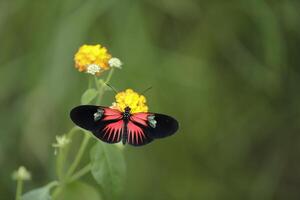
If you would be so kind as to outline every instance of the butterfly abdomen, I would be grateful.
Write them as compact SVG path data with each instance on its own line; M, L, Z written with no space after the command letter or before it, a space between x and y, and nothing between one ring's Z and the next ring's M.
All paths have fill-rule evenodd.
M122 142L124 146L127 142L128 136L128 130L127 126L130 116L130 109L131 108L127 107L126 106L125 111L123 114L124 127L122 137Z
M129 123L125 121L124 126L122 137L122 143L124 146L127 142L128 136L128 134L127 123Z

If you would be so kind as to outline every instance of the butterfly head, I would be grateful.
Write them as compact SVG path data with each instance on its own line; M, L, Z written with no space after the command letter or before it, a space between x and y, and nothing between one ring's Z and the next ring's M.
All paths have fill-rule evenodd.
M127 119L128 118L130 117L130 113L131 109L129 106L126 106L124 110L123 117Z
M131 110L132 109L128 106L125 107L125 112L128 112L128 114Z

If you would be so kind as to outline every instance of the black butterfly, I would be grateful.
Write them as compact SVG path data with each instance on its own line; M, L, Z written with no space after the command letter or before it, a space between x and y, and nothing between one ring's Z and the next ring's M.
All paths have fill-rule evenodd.
M148 112L132 113L130 107L126 107L124 112L114 109L106 107L90 105L82 105L72 109L70 113L70 117L75 124L84 129L91 131L96 137L105 142L110 143L117 143L122 141L123 145L127 143L134 146L141 146L150 143L152 140L169 136L175 133L178 129L178 124L177 120L169 116L163 114L151 113Z

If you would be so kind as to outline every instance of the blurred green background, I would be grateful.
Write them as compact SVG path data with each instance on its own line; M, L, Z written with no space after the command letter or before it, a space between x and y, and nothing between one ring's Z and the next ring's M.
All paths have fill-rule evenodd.
M291 0L272 1L252 0L231 1L213 0L188 0L182 1L160 0L51 0L0 0L0 128L0 199L14 199L15 183L11 179L11 172L23 164L32 172L33 180L25 183L25 191L44 185L55 178L53 149L51 145L54 141L55 135L64 133L72 127L68 114L72 107L79 104L80 96L87 86L88 75L77 72L73 66L73 55L82 44L101 44L107 47L112 54L123 61L124 66L114 74L111 84L118 89L132 88L139 92L151 85L153 89L146 94L151 111L169 114L177 118L182 126L177 134L167 139L157 141L141 148L128 147L125 151L128 171L123 200L153 199L190 200L248 199L263 200L283 199L296 200L300 199L300 68L299 48L300 44L300 2ZM110 105L113 100L113 93L107 93L104 105ZM98 187L96 183L86 177L86 181Z

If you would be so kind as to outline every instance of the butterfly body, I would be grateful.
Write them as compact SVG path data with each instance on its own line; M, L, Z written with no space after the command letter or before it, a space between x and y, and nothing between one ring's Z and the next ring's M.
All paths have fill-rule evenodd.
M114 109L106 107L90 105L84 105L73 108L70 114L71 120L77 125L82 128L90 131L99 139L105 142L110 143L116 143L122 141L123 145L127 143L134 146L141 146L149 143L155 139L161 138L172 135L177 131L178 127L178 122L173 118L169 116L161 114L144 112L136 113L131 113L131 108L127 106L124 110L124 112Z
M125 111L123 114L124 126L124 130L122 136L122 144L125 145L127 141L128 136L128 132L127 125L129 121L130 115L130 110L131 110L128 106L127 108L126 106Z

